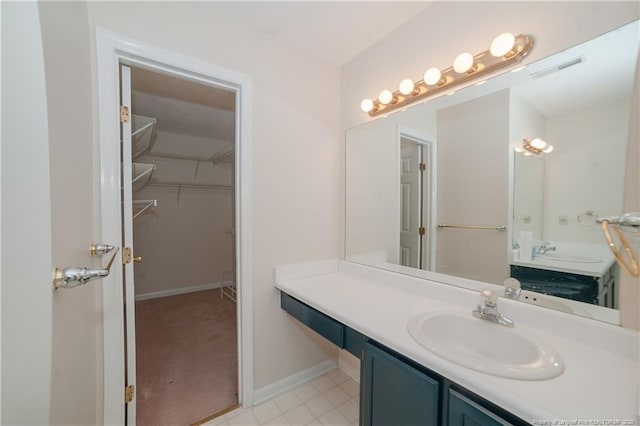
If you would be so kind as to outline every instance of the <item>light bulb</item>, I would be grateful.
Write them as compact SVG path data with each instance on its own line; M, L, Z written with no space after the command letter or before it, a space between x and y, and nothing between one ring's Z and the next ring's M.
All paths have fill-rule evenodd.
M554 149L555 148L551 145L549 145L544 149L543 150L544 153L549 153L553 151Z
M455 72L462 74L468 72L472 68L474 64L474 60L473 56L469 53L462 53L455 58L453 66Z
M525 67L526 66L521 66L516 68L515 68L512 70L511 71L512 73L516 73L524 69Z
M515 146L514 149L514 151L520 153L524 152L524 149L520 146Z
M373 101L371 99L365 98L367 99L363 99L360 105L360 107L362 111L367 113L371 111L373 109L374 105Z
M504 56L510 52L513 48L515 44L515 37L512 33L503 33L494 38L490 46L490 52L492 56L496 57L500 57Z
M531 156L532 154L533 153L527 151L522 154L525 156Z
M530 145L535 148L541 150L547 147L547 146L546 142L539 138L534 138L534 139L530 141Z
M435 68L430 68L425 72L424 77L424 81L426 84L431 86L437 84L441 79L441 71L437 68L433 67Z
M379 102L385 105L390 104L393 99L393 94L388 90L383 90L379 95Z
M399 85L399 90L401 94L406 95L413 93L415 85L413 80L409 79L403 79Z

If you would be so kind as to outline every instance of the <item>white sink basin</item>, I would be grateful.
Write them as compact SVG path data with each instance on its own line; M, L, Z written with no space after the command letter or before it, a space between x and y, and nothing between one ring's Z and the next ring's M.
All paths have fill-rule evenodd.
M470 310L468 313L454 313L446 312L422 314L411 319L407 326L409 334L422 346L443 358L460 365L492 375L514 379L527 380L542 380L556 377L564 371L564 365L556 351L529 332L516 325L511 328L473 317Z
M537 255L541 258L551 260L561 261L565 262L582 263L601 263L603 260L587 256L566 254L552 252L548 252L543 255Z

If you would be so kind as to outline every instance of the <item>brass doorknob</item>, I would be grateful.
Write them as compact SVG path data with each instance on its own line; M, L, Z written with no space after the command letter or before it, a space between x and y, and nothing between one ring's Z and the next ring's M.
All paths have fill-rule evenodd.
M133 257L133 262L138 263L142 262L142 256L135 256L137 257Z

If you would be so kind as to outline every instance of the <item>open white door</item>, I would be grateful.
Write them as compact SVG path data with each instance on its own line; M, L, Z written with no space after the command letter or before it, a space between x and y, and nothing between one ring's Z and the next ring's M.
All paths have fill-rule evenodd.
M135 391L136 379L135 306L134 277L134 264L132 260L133 240L132 175L132 135L131 82L131 72L129 67L121 65L121 85L120 89L122 157L121 169L122 195L122 245L124 301L125 325L125 382L126 386L125 397L126 402L125 413L127 426L134 426L136 422L136 395Z

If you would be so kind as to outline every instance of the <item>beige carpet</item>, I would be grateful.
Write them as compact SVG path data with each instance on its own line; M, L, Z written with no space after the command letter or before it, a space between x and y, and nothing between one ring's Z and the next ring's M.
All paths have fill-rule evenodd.
M220 290L216 289L175 296L136 302L137 406L137 424L141 426L169 426L188 425L237 404L238 398L237 365L236 304L227 298L220 299Z

